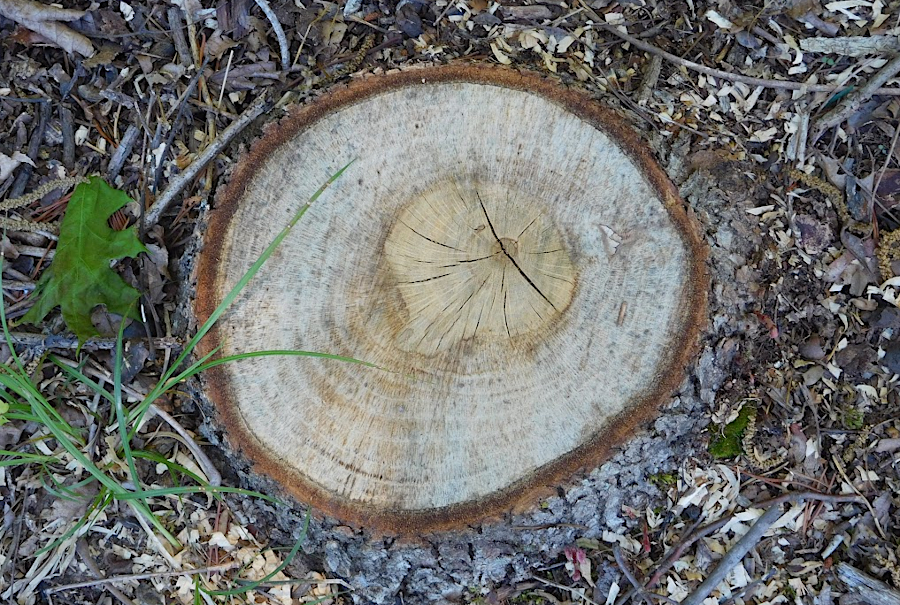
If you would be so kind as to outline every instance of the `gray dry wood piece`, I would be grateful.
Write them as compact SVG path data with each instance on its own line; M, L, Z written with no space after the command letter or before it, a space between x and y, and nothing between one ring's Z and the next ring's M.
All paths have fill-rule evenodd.
M900 593L892 589L886 584L862 572L849 564L840 562L836 568L838 578L847 586L851 593L859 597L861 602L870 605L900 605Z

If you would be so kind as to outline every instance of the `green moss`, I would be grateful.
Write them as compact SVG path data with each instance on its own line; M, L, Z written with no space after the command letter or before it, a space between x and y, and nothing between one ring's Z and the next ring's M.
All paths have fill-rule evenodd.
M675 484L677 480L677 476L672 473L664 473L660 472L650 476L650 480L658 487L662 489Z
M750 419L757 409L752 405L745 405L740 411L737 418L733 421L725 426L720 436L713 440L710 445L708 450L714 458L732 458L737 456L742 453L741 439Z
M853 430L861 430L865 424L864 421L864 414L856 408L846 408L844 411L844 425L846 429Z

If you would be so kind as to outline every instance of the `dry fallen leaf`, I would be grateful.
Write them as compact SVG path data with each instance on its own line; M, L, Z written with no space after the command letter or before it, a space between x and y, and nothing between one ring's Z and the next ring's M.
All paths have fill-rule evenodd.
M27 0L0 0L0 14L39 34L51 42L71 53L76 52L84 56L90 56L94 53L94 49L89 39L59 22L76 21L85 15L85 11L59 8Z

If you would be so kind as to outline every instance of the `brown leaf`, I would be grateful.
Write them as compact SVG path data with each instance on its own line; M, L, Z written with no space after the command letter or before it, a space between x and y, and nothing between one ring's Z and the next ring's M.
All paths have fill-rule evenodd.
M29 0L0 0L0 14L33 31L70 53L76 52L84 56L91 56L94 51L92 44L88 38L59 22L76 21L85 15L85 11L58 8Z

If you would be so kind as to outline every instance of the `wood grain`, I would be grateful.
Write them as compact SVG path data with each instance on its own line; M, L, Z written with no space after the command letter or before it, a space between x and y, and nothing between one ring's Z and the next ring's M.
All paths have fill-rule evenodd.
M388 368L390 372L331 361L272 357L219 366L208 383L233 445L295 495L343 519L395 531L420 531L466 523L531 499L543 489L598 461L653 413L680 380L705 314L704 244L672 186L620 118L583 97L526 74L467 66L416 71L371 79L337 91L272 128L240 166L212 218L201 265L197 310L202 320L248 268L308 196L350 159L354 165L323 195L222 320L205 350L221 343L221 355L264 349L307 349L355 357Z

